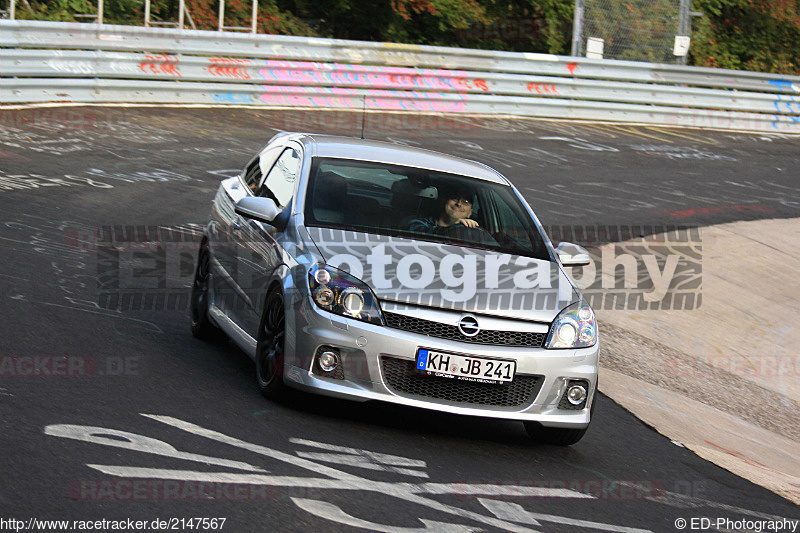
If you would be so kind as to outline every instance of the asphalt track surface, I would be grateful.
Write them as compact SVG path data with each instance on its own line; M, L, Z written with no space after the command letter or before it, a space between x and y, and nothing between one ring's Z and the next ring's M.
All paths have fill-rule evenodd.
M104 226L173 227L187 234L206 222L211 200L222 177L234 174L278 130L360 135L359 114L231 109L111 108L0 109L0 246L2 250L0 348L0 519L111 520L170 520L180 530L211 528L221 522L191 523L188 518L225 518L221 531L589 531L677 531L676 520L710 519L708 530L740 530L736 522L800 517L797 506L704 460L656 433L606 397L601 397L591 428L580 443L568 448L531 444L520 423L469 418L374 403L361 404L295 393L279 404L262 399L255 385L253 363L230 343L213 346L191 337L186 309L118 311L98 305L100 253L90 237ZM558 122L368 115L366 136L429 148L482 161L502 171L522 190L545 225L638 226L633 232L655 232L659 225L702 225L800 214L800 139L781 136ZM193 251L167 255L167 286L184 294L191 279ZM717 517L733 521L718 526Z

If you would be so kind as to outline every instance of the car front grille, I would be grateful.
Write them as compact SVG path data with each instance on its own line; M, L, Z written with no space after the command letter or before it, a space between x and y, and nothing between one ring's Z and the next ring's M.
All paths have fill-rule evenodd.
M486 384L429 376L423 372L417 371L415 361L383 356L381 360L384 380L388 388L393 392L401 396L424 400L436 399L489 407L519 407L532 404L544 381L543 376L531 375L516 375L512 382L503 384Z
M383 312L384 318L388 327L438 338L468 343L501 346L541 347L547 334L541 333L487 330L481 330L476 336L470 337L463 335L456 326L395 313Z

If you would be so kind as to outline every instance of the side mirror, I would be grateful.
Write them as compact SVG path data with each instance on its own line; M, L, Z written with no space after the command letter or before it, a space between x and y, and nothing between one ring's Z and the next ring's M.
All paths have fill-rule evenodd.
M575 244L567 242L562 242L556 247L556 252L563 266L571 267L576 266L585 266L589 264L591 260L589 253L585 248Z
M264 197L245 197L235 203L235 213L241 216L270 224L274 224L275 220L282 210L277 205L273 199Z

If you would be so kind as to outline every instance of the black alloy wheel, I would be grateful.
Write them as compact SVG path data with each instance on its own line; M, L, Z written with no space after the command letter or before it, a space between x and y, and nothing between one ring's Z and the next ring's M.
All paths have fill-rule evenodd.
M285 341L285 314L284 299L280 290L274 290L268 295L261 321L257 343L256 374L258 386L262 394L269 399L277 399L284 393L285 387L283 376L283 372Z
M195 337L206 341L219 342L225 338L224 332L217 327L208 316L209 302L209 289L211 277L210 266L210 254L208 245L204 243L199 250L196 270L192 287L190 311L191 315L191 331Z

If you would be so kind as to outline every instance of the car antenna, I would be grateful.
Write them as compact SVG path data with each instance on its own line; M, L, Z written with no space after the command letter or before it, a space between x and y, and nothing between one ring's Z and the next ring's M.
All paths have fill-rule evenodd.
M365 139L365 135L366 113L366 95L362 95L362 126L361 139L363 140Z

